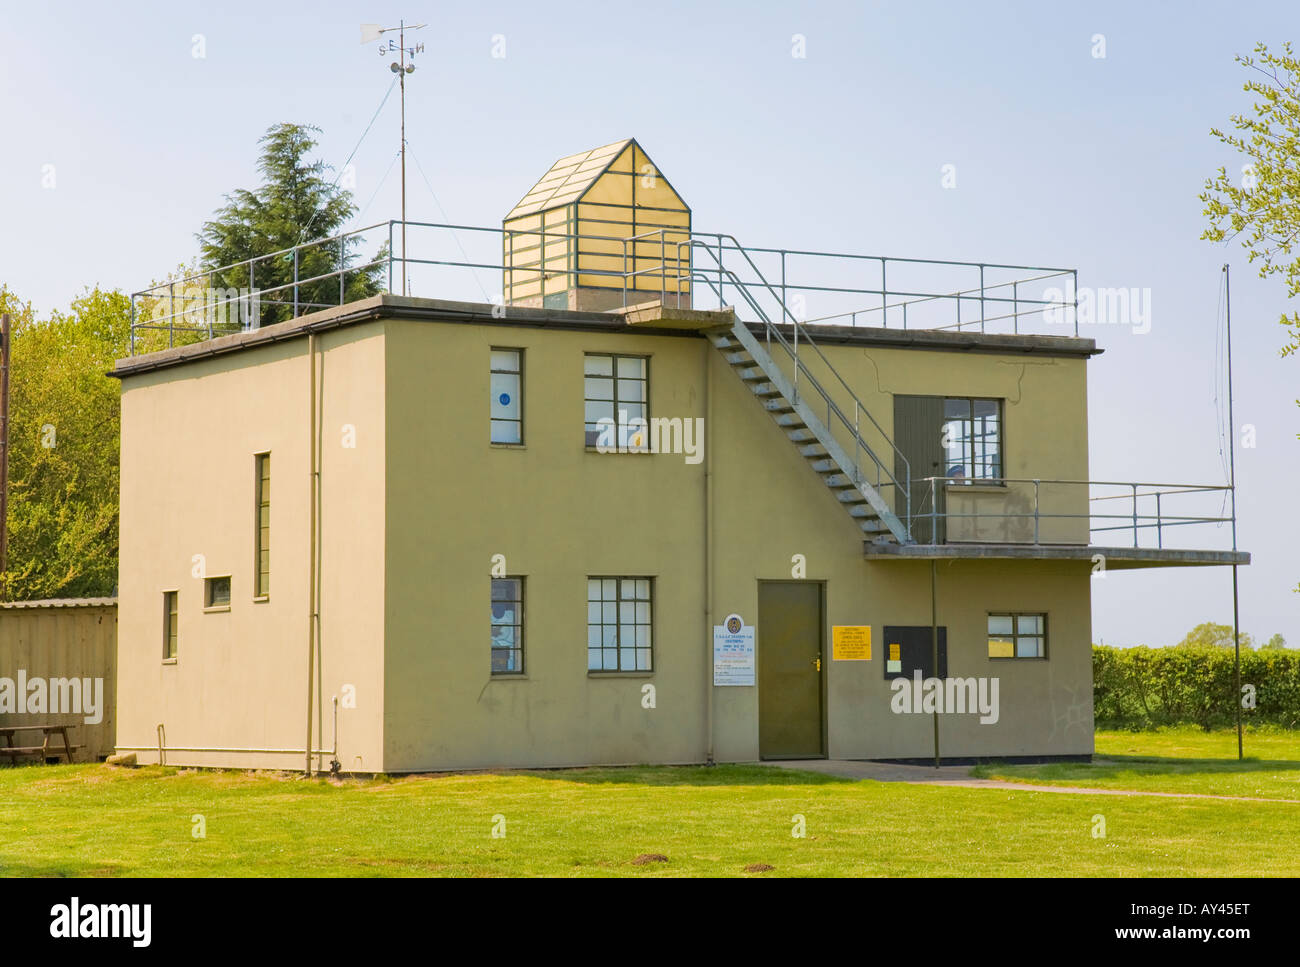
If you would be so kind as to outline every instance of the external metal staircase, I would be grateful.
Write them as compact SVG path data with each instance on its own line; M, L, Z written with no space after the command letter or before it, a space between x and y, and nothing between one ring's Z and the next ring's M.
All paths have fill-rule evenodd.
M711 329L705 334L857 524L858 528L874 543L911 544L910 471L906 458L817 346L806 329L787 308L746 254L750 269L777 304L786 321L783 326L774 325L761 306L712 248L702 245L698 248L718 261L719 297L723 279L729 279L761 322L762 338L737 316L732 326ZM890 449L896 468L887 467L861 434L865 422ZM811 359L836 384L839 404L807 365ZM895 499L893 508L882 492L892 487ZM852 416L846 410L851 402Z
M878 543L910 543L908 530L876 487L867 481L859 464L835 436L810 403L806 390L812 375L806 374L805 391L801 396L794 384L776 364L761 340L752 333L744 321L738 320L733 328L710 331L709 337L733 370L747 386L869 539ZM828 404L834 414L835 405L818 387L813 401ZM854 435L860 451L869 450L856 431ZM906 488L898 488L903 494L906 500Z

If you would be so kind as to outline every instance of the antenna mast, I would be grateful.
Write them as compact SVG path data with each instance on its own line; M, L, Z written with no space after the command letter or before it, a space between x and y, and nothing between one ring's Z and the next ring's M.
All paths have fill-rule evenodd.
M418 43L409 48L405 45L405 21L400 21L397 27L382 28L377 24L361 24L361 44L368 44L395 30L400 34L396 46L391 38L378 46L378 53L382 57L392 52L399 53L399 59L390 64L390 70L398 75L400 90L400 111L401 199L402 294L408 295L408 275L406 255L406 179L405 96L405 76L415 71L415 64L407 62L408 58L413 61L416 54L424 52L424 43ZM412 25L411 30L423 29L427 24Z

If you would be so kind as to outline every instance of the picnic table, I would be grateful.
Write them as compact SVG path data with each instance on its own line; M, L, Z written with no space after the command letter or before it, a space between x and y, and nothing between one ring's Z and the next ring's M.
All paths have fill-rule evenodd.
M0 726L0 737L4 738L5 744L0 746L0 757L8 756L11 765L16 763L17 757L21 755L39 755L42 761L52 756L56 757L62 756L69 764L73 761L71 752L80 747L70 744L68 729L72 726L53 724L33 724L16 726ZM43 741L41 745L20 746L15 744L15 734L21 732L39 732L43 733ZM62 748L50 747L50 738L56 735L62 738Z

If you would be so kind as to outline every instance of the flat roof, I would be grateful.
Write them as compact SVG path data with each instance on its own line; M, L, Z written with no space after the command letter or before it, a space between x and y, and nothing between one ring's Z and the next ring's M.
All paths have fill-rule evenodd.
M84 597L80 598L39 599L35 600L0 602L0 610L25 609L63 608L96 607L115 607L119 600L115 597Z
M734 323L734 310L681 309L650 303L607 312L505 306L499 305L381 294L265 327L231 334L118 360L109 375L120 379L323 331L385 319L534 327L552 329L635 333L698 338L700 330ZM951 352L1016 353L1087 358L1100 352L1093 339L1065 336L986 334L972 331L910 330L816 324L806 327L814 331L819 345L855 345ZM746 322L753 331L762 333L764 323ZM780 325L774 327L792 336L792 327Z

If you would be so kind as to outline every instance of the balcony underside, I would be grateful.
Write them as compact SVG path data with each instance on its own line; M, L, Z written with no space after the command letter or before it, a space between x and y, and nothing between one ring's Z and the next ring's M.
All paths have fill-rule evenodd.
M1250 553L1242 551L1167 549L1073 545L996 544L988 543L906 544L878 544L868 541L864 545L865 558L876 561L903 560L1035 560L1054 561L1065 560L1092 561L1099 556L1103 557L1105 569L1123 569L1184 566L1245 565L1250 563Z

